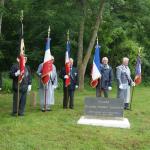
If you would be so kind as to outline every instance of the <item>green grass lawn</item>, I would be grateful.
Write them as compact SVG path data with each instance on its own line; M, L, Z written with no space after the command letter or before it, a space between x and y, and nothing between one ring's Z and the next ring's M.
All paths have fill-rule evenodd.
M62 110L62 94L61 90L57 90L55 96L56 102L54 106L52 107L52 111L44 113L39 110L39 99L37 94L37 104L36 108L30 107L29 96L27 100L26 112L24 117L14 117L10 116L11 111L12 99L12 94L0 94L0 150L150 150L150 88L146 87L136 87L133 102L133 111L125 111L125 115L129 120L131 124L131 129L108 128L82 125L77 125L78 119L83 115L84 101L84 97L89 96L95 96L95 91L91 89L85 90L84 92L80 92L76 91L75 100L75 110ZM111 94L112 97L115 97L115 90Z

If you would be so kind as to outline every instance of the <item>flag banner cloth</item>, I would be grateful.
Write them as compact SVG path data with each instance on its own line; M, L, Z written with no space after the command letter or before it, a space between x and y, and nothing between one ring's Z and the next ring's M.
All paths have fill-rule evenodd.
M25 58L24 54L25 56L24 52L25 54L24 50L25 50L24 40L25 39L21 38L20 52L19 60L19 64L20 74L18 79L19 83L21 83L24 76L25 70Z
M51 58L50 45L50 40L52 39L48 38L47 39L45 51L44 60L42 70L42 83L45 85L49 82L50 78L50 74L52 70L52 62Z
M97 86L98 82L98 81L101 77L101 73L100 69L101 71L100 57L100 46L97 44L95 48L95 52L93 62L91 73L91 80L90 85L94 88Z
M142 79L141 78L141 60L139 55L138 54L136 65L135 71L136 73L134 81L136 85L139 85L140 84Z
M65 81L65 85L67 88L70 84L70 66L71 68L70 63L70 43L71 42L67 41L66 51L65 56L65 70L67 77Z

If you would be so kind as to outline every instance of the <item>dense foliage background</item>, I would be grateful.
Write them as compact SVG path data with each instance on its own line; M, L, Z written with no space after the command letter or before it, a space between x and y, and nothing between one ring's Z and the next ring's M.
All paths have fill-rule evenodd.
M28 61L33 71L36 71L38 65L43 59L45 43L45 40L47 36L47 31L49 24L51 27L51 51L55 58L55 63L58 71L63 66L66 43L66 33L68 29L70 30L71 50L71 55L75 60L75 65L77 60L78 42L79 31L79 27L82 16L81 12L82 8L81 1L79 0L63 0L59 1L53 0L5 0L4 7L2 4L0 7L0 13L2 17L2 28L0 36L0 71L8 71L13 62L15 62L17 55L19 51L20 37L20 30L21 26L20 21L20 11L24 9L24 37L25 41L26 53L28 56ZM110 59L110 64L113 66L114 70L116 66L121 63L121 58L125 56L129 57L131 61L130 62L132 72L134 75L134 68L139 47L142 47L142 53L141 51L142 61L143 77L145 81L148 81L150 72L150 55L149 51L150 47L150 0L107 0L104 5L102 25L100 26L98 34L99 40L101 47L101 56L108 56ZM100 0L86 0L86 7L84 39L84 47L87 47L91 36L91 32L93 28L99 7ZM86 75L89 75L90 68L92 63L92 57L91 55L86 71L87 71ZM92 56L94 52L93 50Z

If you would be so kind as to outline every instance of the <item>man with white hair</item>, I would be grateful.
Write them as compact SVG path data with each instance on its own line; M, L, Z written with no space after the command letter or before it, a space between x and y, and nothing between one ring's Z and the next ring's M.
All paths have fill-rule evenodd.
M111 67L111 66L108 65L108 59L107 57L103 57L102 59L101 72L101 79L100 79L98 84L96 88L96 97L101 97L101 93L103 92L104 93L104 97L106 97L107 99L108 95L108 91L111 90L112 90L112 85L113 75L113 71Z
M117 69L116 71L116 75L118 86L118 90L117 97L123 100L124 102L124 109L129 109L128 106L129 108L130 98L130 86L135 86L135 84L132 79L131 76L130 70L128 66L129 60L127 57L124 57L122 61L122 65L121 65L115 68Z
M74 93L76 88L78 88L78 73L76 68L74 67L73 66L73 60L74 59L70 58L70 85L67 87L66 88L65 82L67 78L69 78L67 74L66 76L66 72L64 66L61 71L60 76L63 80L63 95L64 93L63 98L63 108L66 109L68 108L68 104L69 102L69 107L70 109L74 109Z
M43 84L41 78L42 73L41 75L43 64L44 63L41 63L38 68L37 73L37 74L39 77L39 89L40 99L41 111L43 112L47 111L51 111L50 105L54 105L54 91L57 87L57 75L56 68L54 64L52 66L52 71L50 75L50 79L47 85L45 85L47 86L45 88ZM54 63L54 58L52 55L51 58L52 63ZM45 89L46 88L46 105L45 102ZM45 104L46 106L46 111L45 108Z

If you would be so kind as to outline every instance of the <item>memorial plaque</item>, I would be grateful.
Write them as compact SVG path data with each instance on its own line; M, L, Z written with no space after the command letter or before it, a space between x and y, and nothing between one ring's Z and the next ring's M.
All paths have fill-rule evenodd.
M106 98L98 97L96 98L92 97L88 97L86 98L85 99L85 117L96 118L123 118L124 104L124 103L121 99L115 98L116 99L112 98Z

